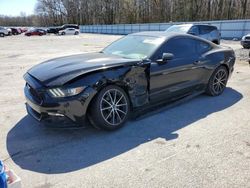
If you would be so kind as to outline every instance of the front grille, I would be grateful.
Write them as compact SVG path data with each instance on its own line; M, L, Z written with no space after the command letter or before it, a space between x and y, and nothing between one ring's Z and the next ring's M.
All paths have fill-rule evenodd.
M42 102L42 98L38 92L32 87L27 83L26 86L28 88L29 92L34 100L38 103L40 104Z
M250 40L250 37L249 36L244 38L247 40Z

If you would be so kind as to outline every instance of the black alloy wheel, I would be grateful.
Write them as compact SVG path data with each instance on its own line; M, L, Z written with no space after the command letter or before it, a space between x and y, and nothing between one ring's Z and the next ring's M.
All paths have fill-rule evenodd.
M222 94L226 87L228 79L228 71L225 66L220 66L215 70L210 79L208 84L206 93L212 96L217 96L221 94Z
M124 90L117 86L110 85L112 86L108 86L100 91L90 107L90 120L91 122L95 127L104 129L109 130L114 130L121 127L125 122L129 116L130 108L130 102L128 97Z

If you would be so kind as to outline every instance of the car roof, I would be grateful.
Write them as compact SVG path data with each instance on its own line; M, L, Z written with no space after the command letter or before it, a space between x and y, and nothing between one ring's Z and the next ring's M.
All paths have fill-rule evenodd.
M196 24L176 24L172 25L173 26L188 26L190 27ZM170 27L171 27L171 26L170 26Z
M158 37L171 38L177 36L192 36L187 34L182 34L174 32L170 32L158 31L147 31L145 32L140 32L129 34L132 35L140 35L147 36Z
M190 26L190 27L195 25L196 26L204 26L217 27L210 24L197 24L193 23L191 24L176 24L172 26Z
M172 38L175 37L180 37L180 36L192 38L199 38L189 34L183 34L175 32L171 32L157 31L149 31L147 32L141 32L130 34L131 35L138 35L147 36L158 37L162 37L166 39Z
M65 24L62 26L79 26L76 24Z

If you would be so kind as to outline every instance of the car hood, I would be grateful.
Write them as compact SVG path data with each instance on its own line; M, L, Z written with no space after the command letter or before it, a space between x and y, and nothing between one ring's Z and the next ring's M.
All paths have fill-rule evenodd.
M31 76L35 78L47 87L60 86L65 84L71 80L83 74L88 73L92 71L113 67L120 66L133 63L140 61L141 60L130 59L124 58L117 56L113 55L109 55L102 53L90 53L84 54L74 55L63 57L53 59L46 61L31 68L28 72Z

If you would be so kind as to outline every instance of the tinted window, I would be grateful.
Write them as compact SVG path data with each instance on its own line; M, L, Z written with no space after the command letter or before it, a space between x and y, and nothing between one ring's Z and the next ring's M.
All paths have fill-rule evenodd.
M172 53L174 56L174 58L183 58L188 56L193 55L196 53L195 42L195 40L187 38L174 38L176 39L171 39L167 42L165 47L163 49L163 53Z
M174 32L183 33L187 33L189 31L192 26L193 25L188 24L186 25L174 25L170 27L165 31L168 32Z
M201 41L197 41L197 52L200 54L206 53L208 51L212 48L211 45L205 42Z
M199 35L199 30L198 26L194 26L192 27L191 27L188 33L191 34Z
M79 29L79 26L77 25L63 25L63 28L66 28L64 29L68 28L72 28Z
M212 26L204 26L206 25L202 26L204 25L198 27L200 27L200 34L205 34L209 33L214 30L216 30L216 28Z

